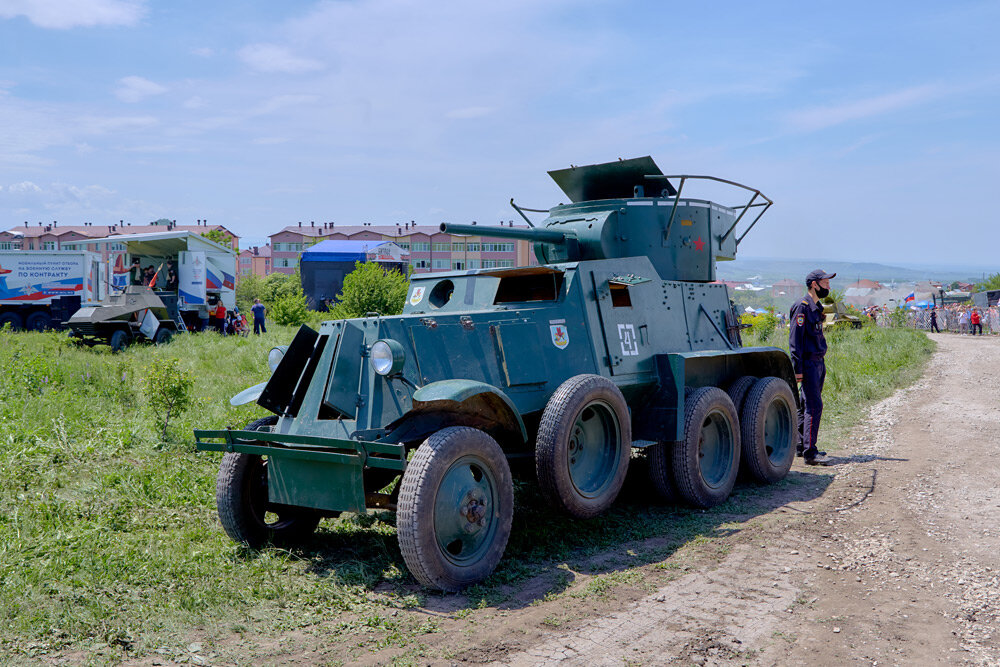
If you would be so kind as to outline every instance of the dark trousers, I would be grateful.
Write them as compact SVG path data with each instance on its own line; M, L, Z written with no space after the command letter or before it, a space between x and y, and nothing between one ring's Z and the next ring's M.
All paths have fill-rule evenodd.
M936 332L940 333L941 330L939 328L936 320L931 320L931 328L932 332Z
M972 335L976 335L977 327L978 329L978 333L979 335L983 335L983 328L981 323L974 323L971 325L972 329Z
M818 360L803 360L802 365L802 378L800 389L801 407L798 418L798 425L801 443L804 451L815 450L818 432L823 409L822 392L826 372L824 359Z
M265 323L265 319L260 319L254 318L253 325L254 323L254 334L266 333Z

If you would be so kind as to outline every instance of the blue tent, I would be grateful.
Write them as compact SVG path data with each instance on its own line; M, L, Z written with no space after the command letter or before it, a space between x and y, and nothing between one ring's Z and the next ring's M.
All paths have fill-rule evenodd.
M300 262L301 276L303 290L311 308L324 309L337 298L342 289L344 277L354 269L356 262L375 261L385 268L397 270L405 275L406 271L408 252L395 245L391 241L379 240L324 240L303 251Z
M315 261L320 262L344 262L365 261L369 252L373 252L377 248L392 241L372 240L363 241L355 240L324 240L308 248L302 253L301 262Z

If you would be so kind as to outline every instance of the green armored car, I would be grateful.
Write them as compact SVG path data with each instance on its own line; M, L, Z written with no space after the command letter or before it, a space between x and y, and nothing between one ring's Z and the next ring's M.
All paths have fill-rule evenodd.
M666 175L647 157L549 172L571 203L554 207L534 228L440 225L449 233L530 239L541 266L413 275L402 315L323 322L318 332L303 326L288 346L270 351L271 379L234 397L235 404L253 401L272 413L240 430L197 430L198 448L225 452L217 482L217 500L222 527L235 540L257 548L272 540L287 543L309 535L322 517L379 508L395 510L401 552L412 575L424 586L453 592L488 577L502 557L511 528L513 504L511 461L532 458L538 483L554 509L585 520L609 509L623 485L633 450L646 450L650 471L648 485L665 499L703 508L726 501L741 468L764 484L784 478L792 463L797 439L795 382L790 357L778 348L744 348L726 285L715 283L715 261L734 258L740 242L772 203L758 191L720 178ZM696 181L746 194L735 207L683 196L684 186Z

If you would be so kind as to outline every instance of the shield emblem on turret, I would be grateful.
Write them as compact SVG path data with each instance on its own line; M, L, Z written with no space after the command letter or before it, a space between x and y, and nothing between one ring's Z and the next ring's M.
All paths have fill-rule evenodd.
M425 289L422 285L414 288L409 301L411 305L416 306L422 300L424 293Z

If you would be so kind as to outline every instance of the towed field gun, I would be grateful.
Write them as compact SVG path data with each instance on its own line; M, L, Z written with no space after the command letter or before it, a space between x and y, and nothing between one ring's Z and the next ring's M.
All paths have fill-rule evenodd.
M234 397L234 405L255 401L273 414L238 430L195 430L199 449L225 452L216 486L221 525L233 539L258 548L270 540L293 541L311 533L321 517L382 507L395 510L401 551L410 572L425 586L452 591L485 579L500 561L510 532L513 509L511 461L533 461L540 488L553 507L577 518L595 517L609 508L622 488L633 449L645 450L650 462L649 486L665 499L705 508L723 502L731 492L741 464L752 477L764 483L783 479L793 462L796 440L796 388L790 357L778 348L742 348L739 322L724 284L714 283L716 260L733 259L740 241L772 203L757 190L712 177L665 176L649 157L549 172L572 202L554 207L537 228L442 225L450 233L530 239L541 266L412 275L403 314L323 322L318 331L302 326L289 346L270 351L271 379ZM684 185L699 178L747 191L748 203L734 208L683 196Z

